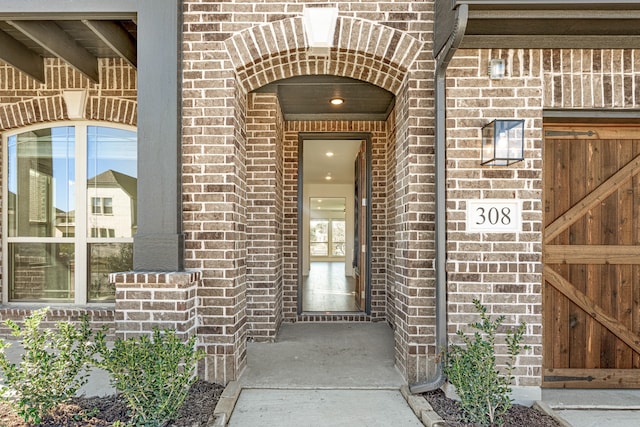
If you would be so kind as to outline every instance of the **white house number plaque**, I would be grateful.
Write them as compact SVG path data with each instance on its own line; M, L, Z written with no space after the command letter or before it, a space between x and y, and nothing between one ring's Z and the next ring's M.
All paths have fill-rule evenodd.
M467 231L472 232L498 232L502 233L509 232L519 232L521 229L521 201L509 199L483 199L479 200L471 200L467 201Z

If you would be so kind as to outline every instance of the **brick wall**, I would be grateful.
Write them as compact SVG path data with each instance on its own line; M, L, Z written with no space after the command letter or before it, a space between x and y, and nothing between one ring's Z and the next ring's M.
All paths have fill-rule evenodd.
M614 109L637 108L640 104L640 56L638 51L622 50L506 50L462 50L457 53L447 72L447 174L448 302L450 339L455 340L454 332L475 319L472 299L478 296L494 315L506 314L509 326L524 321L528 324L526 341L532 348L519 358L518 367L514 373L518 385L540 385L542 358L541 294L542 268L542 167L543 109ZM510 118L525 119L525 161L508 167L480 168L480 128L495 118ZM499 198L523 200L522 230L517 233L471 233L466 230L466 200ZM505 58L507 65L507 77L500 80L490 80L485 72L490 58Z
M390 115L386 123L387 135L385 151L386 157L386 181L385 185L386 197L386 211L385 238L385 253L386 287L387 291L386 298L386 318L390 325L395 326L396 312L395 308L396 302L396 297L395 286L396 282L395 259L395 236L396 228L395 224L396 210L396 202L395 198L396 190L396 176L395 178L396 164L395 149L397 132L396 125L396 113L395 109Z
M109 308L60 308L52 307L48 313L46 318L40 325L44 328L55 328L56 323L61 321L79 324L80 319L86 315L93 331L98 331L106 327L108 339L112 339L115 335L115 328L114 311ZM25 325L23 320L32 314L35 309L31 308L24 308L12 307L12 308L0 308L0 338L7 339L12 339L11 330L3 322L7 320L13 320L21 326Z
M640 50L580 50L562 49L564 50L522 51L505 51L502 55L529 57L536 67L540 67L543 74L543 103L545 108L611 109L616 108L628 109L637 108L640 103Z
M162 330L166 329L175 330L177 337L185 341L196 333L196 290L200 282L201 273L197 272L186 272L154 273L117 273L111 274L109 280L116 285L115 308L115 316L116 336L123 339L151 334L155 328Z
M85 118L89 120L101 120L135 126L137 122L136 99L136 71L124 61L117 59L99 59L100 84L93 83L80 73L59 60L50 58L44 60L45 68L45 83L41 84L27 77L6 63L0 63L0 131L40 123L68 119L66 105L62 96L62 89L87 89L87 101L85 107Z
M257 340L274 339L283 317L283 259L281 226L283 217L283 119L276 94L256 94L249 95L247 118L247 237L247 301L248 335Z

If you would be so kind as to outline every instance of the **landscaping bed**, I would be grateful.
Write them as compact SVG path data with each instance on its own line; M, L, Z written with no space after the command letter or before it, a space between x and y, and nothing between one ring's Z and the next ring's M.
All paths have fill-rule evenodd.
M51 416L47 416L39 425L47 427L91 427L119 425L124 426L129 421L128 410L124 401L114 395L100 397L76 397L69 403L60 405L56 408ZM167 426L186 427L206 426L212 423L214 409L223 389L219 384L198 380L191 386L186 399L176 418L168 423ZM0 426L15 427L26 427L31 425L26 423L6 404L0 403Z
M552 417L534 408L520 405L513 405L502 418L504 427L561 427L561 424ZM443 391L438 389L422 395L441 418L445 420L446 426L453 427L474 427L478 424L464 422L463 412L457 401L447 397Z

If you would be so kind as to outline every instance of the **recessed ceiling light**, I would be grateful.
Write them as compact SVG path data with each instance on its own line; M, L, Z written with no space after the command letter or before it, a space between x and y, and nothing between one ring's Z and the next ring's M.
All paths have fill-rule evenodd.
M344 103L344 99L337 97L335 97L331 99L330 102L332 105L340 105Z
M334 153L330 151L328 152L326 152L326 156L329 157L335 156L334 155Z

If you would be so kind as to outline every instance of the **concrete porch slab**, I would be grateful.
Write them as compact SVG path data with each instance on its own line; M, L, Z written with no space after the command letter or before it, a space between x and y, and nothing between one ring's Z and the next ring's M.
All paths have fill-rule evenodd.
M320 389L391 389L398 390L405 382L395 366L393 330L385 323L306 323L286 324L282 326L276 342L259 342L248 343L248 367L238 380L243 388Z

